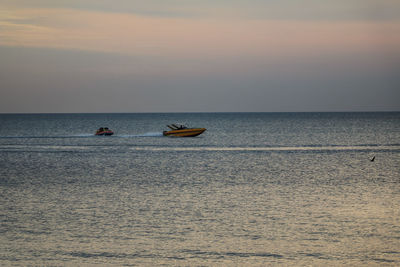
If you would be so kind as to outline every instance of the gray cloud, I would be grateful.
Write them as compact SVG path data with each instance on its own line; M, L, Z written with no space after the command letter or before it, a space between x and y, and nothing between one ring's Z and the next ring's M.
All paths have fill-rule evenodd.
M239 19L301 20L341 20L393 20L400 21L400 3L396 0L338 0L334 1L308 0L227 0L212 1L208 0L200 1L170 0L150 0L146 1L136 0L120 0L111 2L107 0L61 0L57 1L51 0L3 0L3 5L8 5L20 7L55 8L68 8L89 10L106 12L131 13L149 16L180 17L209 17L222 18L227 17Z
M3 21L3 42L9 35L11 46L0 46L0 112L180 112L203 111L373 111L400 110L400 52L396 32L399 24L400 4L393 0L341 0L337 1L297 0L286 1L236 0L205 1L153 0L147 1L121 0L116 3L103 0L68 1L38 0L4 0L0 5L18 8L67 8L96 11L142 14L148 16L195 17L199 20L179 20L195 22L190 28L164 27L162 34L150 28L150 36L143 28L143 36L130 42L124 34L111 35L119 24L110 27L106 34L101 31L104 27L88 27L86 31L79 32L82 22L71 19L67 13L61 22L51 16L47 17L37 10L28 16L7 16ZM103 50L112 52L90 52L97 39L84 39L96 30L104 44L106 40L116 41L116 49ZM292 22L261 24L243 23L240 19L253 20L289 20ZM25 24L47 28L41 34L24 26ZM229 18L216 29L215 19ZM88 25L98 25L99 20L82 21ZM117 43L125 40L127 44L123 52ZM52 33L58 33L58 42L52 43ZM59 49L61 47L87 49L87 51ZM54 48L21 47L23 45L58 47ZM13 32L23 29L24 32L13 39ZM176 31L174 36L166 34L171 28ZM306 21L299 28L296 20ZM65 31L53 30L65 27ZM89 12L80 12L81 17ZM148 45L155 46L145 50Z
M400 61L391 59L385 60L378 54L366 59L363 54L353 55L331 55L291 61L274 59L268 65L262 60L231 59L222 63L218 60L199 64L189 74L184 70L193 66L193 62L187 61L177 62L173 70L161 71L174 59L166 57L157 59L139 58L111 54L43 49L0 47L0 52L3 56L0 65L1 94L0 103L0 112L135 112L234 111L339 111L400 110L400 77L396 71ZM145 76L141 75L141 67L149 70Z

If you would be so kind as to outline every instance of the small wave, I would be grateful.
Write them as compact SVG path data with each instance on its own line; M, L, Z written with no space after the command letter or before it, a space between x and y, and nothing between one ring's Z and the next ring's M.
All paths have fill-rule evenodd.
M106 252L93 252L95 253L83 252L80 251L76 252L71 252L67 254L70 254L72 256L82 258L98 258L102 257L111 258L125 258L129 256L128 254L122 253L121 254Z
M396 261L391 259L377 258L372 258L370 259L377 262L388 263L393 263Z
M233 257L245 258L252 257L262 257L271 258L269 257L276 258L283 258L283 255L271 253L242 252L226 252L206 251L205 251L185 249L180 252L187 254L195 255L202 258L207 257L218 257L216 258Z

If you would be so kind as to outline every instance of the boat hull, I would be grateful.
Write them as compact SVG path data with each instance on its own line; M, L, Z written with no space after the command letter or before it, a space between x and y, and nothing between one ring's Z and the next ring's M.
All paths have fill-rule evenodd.
M191 128L187 129L181 129L177 130L165 131L163 133L164 136L183 137L192 137L197 136L204 132L207 129L203 128Z
M94 135L99 136L110 136L114 134L113 131L100 131L102 132L98 132Z

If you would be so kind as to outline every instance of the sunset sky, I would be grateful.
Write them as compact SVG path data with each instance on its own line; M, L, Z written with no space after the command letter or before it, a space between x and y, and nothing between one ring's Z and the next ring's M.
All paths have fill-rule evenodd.
M59 112L165 112L338 111L400 111L400 0L205 0L56 0L0 0L0 113Z

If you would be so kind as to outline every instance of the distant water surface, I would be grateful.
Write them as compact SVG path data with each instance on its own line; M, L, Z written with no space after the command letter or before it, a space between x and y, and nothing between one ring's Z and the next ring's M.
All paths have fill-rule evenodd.
M148 114L0 114L0 266L58 266L71 265L144 266L255 266L272 265L297 266L400 266L400 112L385 113L170 113ZM207 128L206 132L196 138L174 138L161 136L169 123L178 123ZM99 137L92 135L98 127L110 127L116 134L110 137Z

